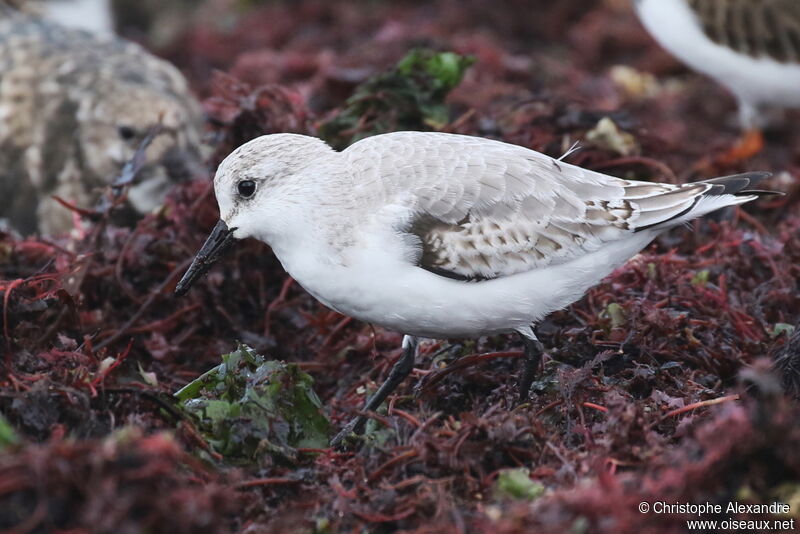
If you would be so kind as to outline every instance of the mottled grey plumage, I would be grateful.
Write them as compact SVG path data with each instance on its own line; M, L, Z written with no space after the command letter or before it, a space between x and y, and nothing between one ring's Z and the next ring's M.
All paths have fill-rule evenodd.
M710 39L717 43L753 57L769 57L780 62L800 62L800 2L796 0L688 0L688 4L698 17L704 32Z
M56 195L84 207L92 207L103 187L112 181L131 157L149 128L160 122L164 129L147 150L147 162L138 182L129 192L130 205L139 213L147 212L160 204L172 182L186 176L188 169L199 160L201 113L182 75L170 64L153 56L137 45L118 38L104 37L66 28L0 5L0 217L21 232L61 233L71 228L71 214L51 198Z

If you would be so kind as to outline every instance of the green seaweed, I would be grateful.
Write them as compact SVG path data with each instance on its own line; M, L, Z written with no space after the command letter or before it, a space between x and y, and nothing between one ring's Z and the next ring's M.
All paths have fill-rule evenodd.
M449 122L450 111L445 102L446 95L460 83L467 68L473 63L475 59L450 52L437 52L427 49L415 49L402 58L392 69L374 76L360 85L338 113L321 124L319 130L320 136L337 149L341 149L363 138L391 131L440 129Z
M205 373L175 393L183 408L197 420L198 428L214 450L228 459L250 462L259 460L263 454L269 454L277 458L292 461L296 460L297 448L322 448L328 445L329 423L321 410L321 403L313 389L313 379L296 365L273 360L267 360L245 345L240 345L235 351L222 356L223 363Z
M3 415L0 413L0 451L10 446L18 444L20 440L15 430Z
M710 272L705 269L700 271L696 272L691 281L693 285L702 286L706 286L709 280Z
M494 493L497 498L508 498L520 500L534 500L544 494L545 488L541 483L531 480L528 468L514 468L500 471L494 487Z
M776 323L771 333L771 337L775 338L782 334L786 334L786 338L790 336L794 333L795 328L794 325L789 324L785 323Z
M612 302L606 306L606 307L600 314L600 318L608 321L611 328L617 328L625 325L627 323L623 307L619 303Z

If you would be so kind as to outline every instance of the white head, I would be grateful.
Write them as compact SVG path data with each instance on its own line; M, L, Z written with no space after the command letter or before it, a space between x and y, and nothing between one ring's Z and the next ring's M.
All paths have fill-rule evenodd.
M273 237L280 234L287 223L286 218L290 211L296 213L307 196L303 194L307 184L301 179L302 171L334 151L320 139L296 134L275 134L259 137L237 148L219 165L214 181L215 192L220 211L220 218L231 230L235 238L255 237L269 243Z
M279 237L287 237L308 199L307 190L310 184L303 179L303 171L336 152L320 139L296 134L273 134L259 137L237 148L219 166L214 179L215 192L220 212L220 219L176 289L176 293L183 294L196 279L200 277L234 240L254 237L272 245Z

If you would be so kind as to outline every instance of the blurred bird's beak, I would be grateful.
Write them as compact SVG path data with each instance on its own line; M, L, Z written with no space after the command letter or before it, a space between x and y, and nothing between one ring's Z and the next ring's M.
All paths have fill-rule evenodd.
M203 160L195 147L183 148L173 147L167 151L157 163L165 172L171 183L178 183L188 181L199 176L205 175L207 171L203 163Z
M236 228L230 229L224 221L220 220L213 229L186 272L175 288L175 296L183 296L197 279L206 273L210 268L229 247L237 239L232 235Z

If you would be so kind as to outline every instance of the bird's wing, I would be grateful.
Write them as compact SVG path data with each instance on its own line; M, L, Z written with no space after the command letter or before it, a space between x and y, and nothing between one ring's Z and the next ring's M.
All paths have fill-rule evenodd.
M353 173L357 201L372 211L382 205L400 205L406 208L397 229L415 237L418 245L417 261L419 266L442 275L462 279L487 279L510 275L566 261L597 249L605 242L621 239L635 231L666 223L689 211L701 195L716 186L709 183L698 183L681 186L622 180L573 166L525 148L480 138L436 133L402 132L364 139L343 152Z
M688 5L697 16L704 33L714 42L753 57L769 57L780 62L800 63L800 3L796 0L688 0Z

